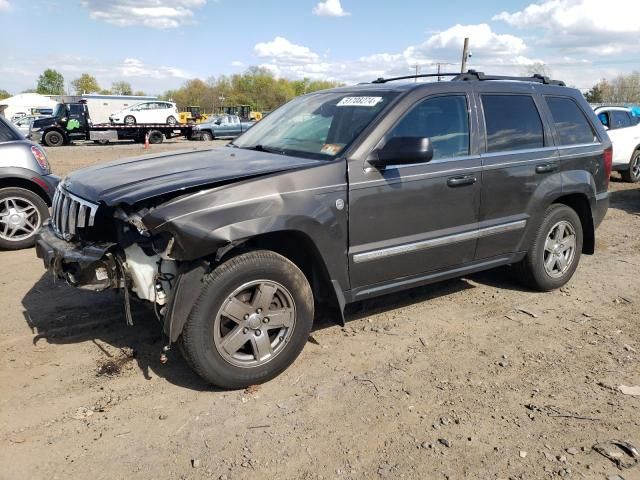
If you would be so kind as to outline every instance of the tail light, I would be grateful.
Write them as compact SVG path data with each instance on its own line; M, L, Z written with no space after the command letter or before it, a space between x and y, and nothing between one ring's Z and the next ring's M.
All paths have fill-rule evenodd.
M614 148L610 147L606 149L605 148L603 157L604 161L604 165L605 183L607 190L609 186L610 177L612 170L613 153L613 149Z
M42 169L46 172L50 172L50 166L47 158L45 153L38 147L34 145L35 146L31 146L31 152L34 158Z

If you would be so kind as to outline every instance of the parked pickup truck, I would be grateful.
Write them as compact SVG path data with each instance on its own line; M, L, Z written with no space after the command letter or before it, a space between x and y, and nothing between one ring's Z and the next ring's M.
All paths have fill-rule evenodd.
M192 138L208 141L215 139L233 139L245 132L255 124L255 121L246 122L242 122L240 118L236 115L217 115L210 118L207 122L195 125Z
M214 149L140 157L72 172L59 186L52 207L52 221L38 232L37 252L47 268L73 286L90 290L124 289L125 315L130 321L129 297L136 297L154 307L166 338L165 353L176 343L191 367L208 382L227 388L239 388L269 380L287 368L303 350L317 316L342 320L346 303L510 264L519 279L534 290L547 291L563 286L575 272L582 254L594 254L596 229L608 209L612 148L607 133L580 92L544 77L498 77L470 71L445 82L402 82L403 77L312 93L295 99L278 109L227 146Z
M640 182L640 118L633 115L631 108L616 106L596 106L594 110L598 118L605 128L613 145L613 163L612 170L619 171L623 179L628 182Z

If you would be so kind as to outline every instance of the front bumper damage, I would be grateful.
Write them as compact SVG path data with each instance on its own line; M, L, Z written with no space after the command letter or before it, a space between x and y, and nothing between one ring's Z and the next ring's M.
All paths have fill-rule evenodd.
M55 235L49 219L36 235L36 255L43 260L45 268L50 271L57 278L63 279L73 286L79 288L96 291L100 291L112 288L119 288L123 285L116 257L110 250L114 247L115 243L104 243L76 244L61 239Z

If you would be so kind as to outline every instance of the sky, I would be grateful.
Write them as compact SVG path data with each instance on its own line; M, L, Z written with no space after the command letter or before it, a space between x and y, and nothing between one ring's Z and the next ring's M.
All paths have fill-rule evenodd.
M66 85L86 71L96 77L102 88L109 88L113 81L126 80L134 88L154 95L179 86L191 78L207 78L241 73L249 66L263 66L279 77L335 80L349 84L385 76L435 72L439 62L443 71L459 71L463 39L470 37L470 67L487 73L521 75L531 63L543 62L555 77L581 89L588 89L600 79L640 69L640 0L494 0L490 2L471 0L165 0L0 0L0 88L15 93L35 87L39 73L50 67L63 73Z

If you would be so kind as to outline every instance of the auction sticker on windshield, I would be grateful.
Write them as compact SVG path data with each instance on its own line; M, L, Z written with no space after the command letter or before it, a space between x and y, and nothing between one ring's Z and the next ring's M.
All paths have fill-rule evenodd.
M355 106L366 107L372 107L376 105L384 99L381 97L377 97L363 96L361 97L346 97L341 100L337 104L338 107L342 107L347 106L351 107Z

